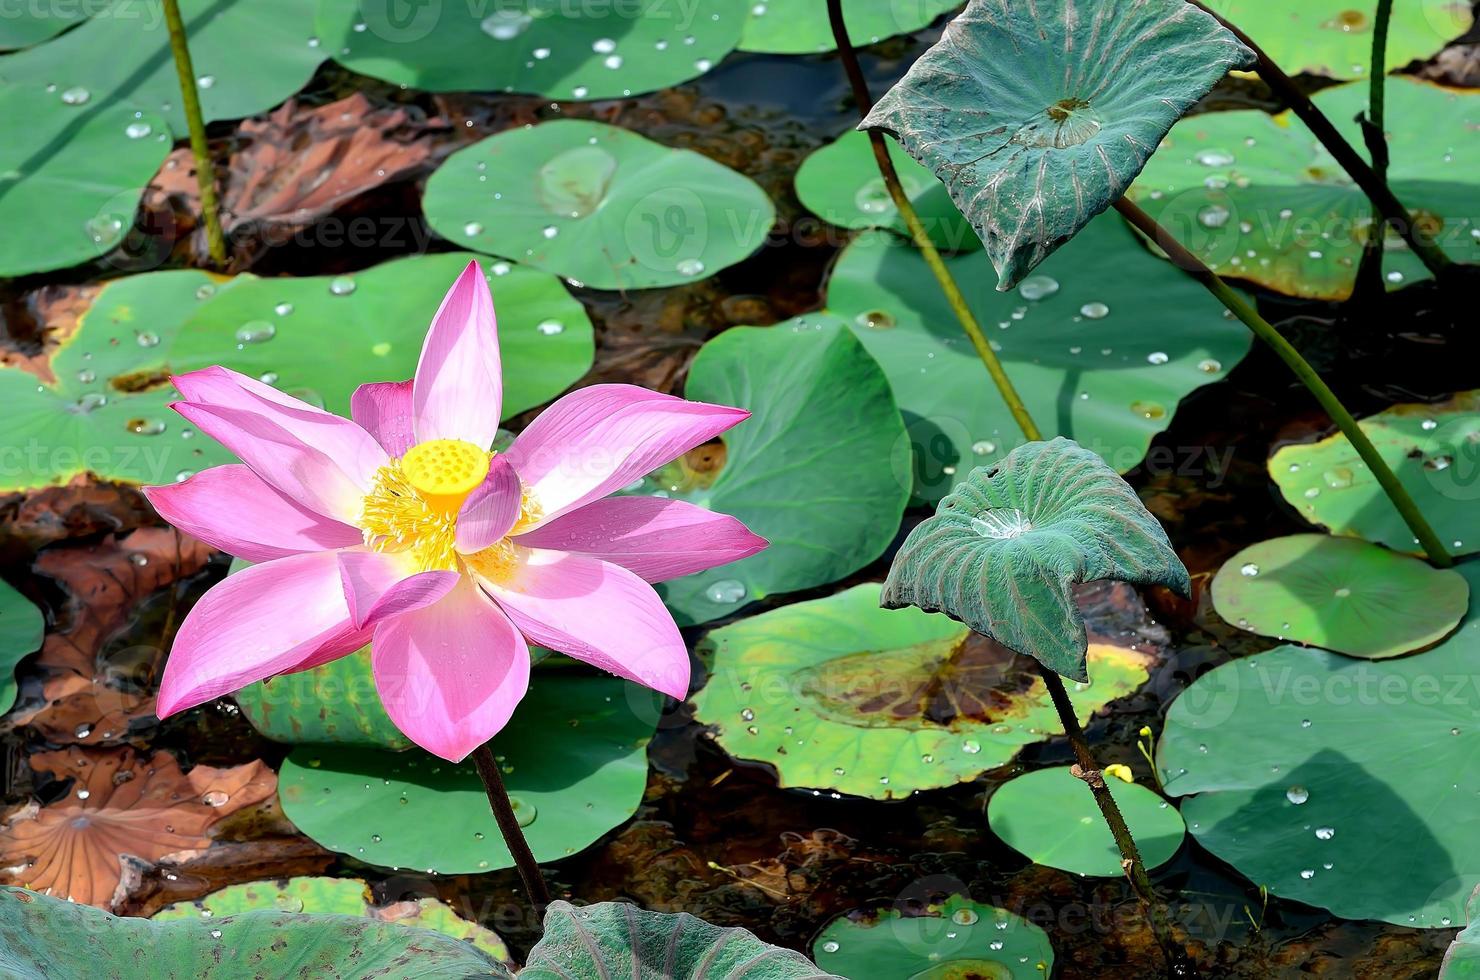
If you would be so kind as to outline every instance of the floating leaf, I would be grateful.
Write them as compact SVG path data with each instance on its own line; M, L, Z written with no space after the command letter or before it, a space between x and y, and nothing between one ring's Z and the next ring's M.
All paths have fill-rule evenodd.
M22 659L34 652L41 646L45 625L42 612L6 582L0 581L0 714L7 713L14 704L18 690L14 675L15 668Z
M852 977L868 977L874 980L967 980L979 977L994 980L1034 980L1052 975L1054 955L1048 934L1032 922L1003 909L956 896L905 915L898 909L863 911L835 919L819 934L812 947L819 966Z
M833 51L836 46L825 5L807 0L758 0L752 4L739 45L743 51L779 54L802 54ZM854 46L866 46L895 35L915 31L929 25L941 14L959 7L961 0L891 0L885 3L869 2L844 5L844 18L850 40Z
M733 327L705 345L690 367L685 393L687 398L745 408L752 412L750 421L726 434L718 473L684 474L681 465L660 471L645 481L645 492L678 498L736 517L771 543L764 551L741 561L659 585L660 592L681 624L701 623L734 613L743 603L837 581L876 560L894 538L908 495L908 479L899 456L906 434L880 367L834 317L809 315L770 328Z
M1474 805L1480 782L1473 760L1480 749L1480 693L1473 668L1480 654L1480 611L1472 610L1458 633L1422 655L1366 662L1321 650L1284 646L1223 665L1202 676L1171 704L1156 758L1166 792L1185 797L1181 810L1191 832L1204 847L1274 895L1331 910L1337 916L1433 929L1465 922L1465 901L1480 882L1480 857L1473 844L1480 831L1480 813ZM1473 591L1480 580L1480 565L1470 563L1459 568Z
M1468 583L1455 571L1433 569L1422 561L1352 538L1336 538L1319 534L1300 534L1261 542L1239 551L1222 566L1212 581L1213 606L1224 620L1256 633L1323 647L1348 655L1374 659L1395 656L1431 645L1451 632L1465 615L1469 600Z
M881 178L868 134L852 131L809 155L795 174L796 192L804 206L831 224L848 228L888 228L907 236L908 230ZM969 224L954 205L944 185L893 142L886 143L900 182L935 246L951 250L975 250L980 244Z
M1162 585L1189 596L1190 578L1162 529L1129 486L1096 455L1064 438L1019 446L997 465L975 468L964 483L943 499L935 515L913 529L893 560L880 600L888 609L909 606L941 612L1064 675L1087 683L1087 634L1071 593L1076 584L1104 579Z
M1304 0L1299 5L1279 6L1260 0L1221 0L1213 6L1220 15L1247 33L1278 64L1291 75L1305 73L1350 79L1365 75L1369 71L1378 0ZM1391 7L1385 58L1390 69L1399 68L1414 60L1426 60L1452 40L1465 34L1473 22L1470 5L1462 0L1411 0ZM1332 116L1334 122L1346 122L1348 117Z
M199 764L183 775L173 755L160 751L145 759L127 749L104 752L74 749L34 754L30 759L31 768L74 780L66 797L41 808L33 803L12 814L0 834L0 864L8 880L72 902L109 907L120 898L124 854L150 862L210 847L209 827L226 816L274 795L275 775L260 761L224 769Z
M987 819L994 834L1035 863L1080 875L1118 877L1124 874L1121 855L1088 787L1065 766L1034 771L1011 779L996 790L988 802ZM1127 823L1146 868L1153 869L1170 860L1181 847L1186 828L1178 811L1149 788L1108 777L1104 781Z
M1470 391L1438 404L1400 404L1360 421L1360 426L1409 492L1446 547L1457 555L1480 551L1480 437L1480 391ZM1313 443L1284 445L1269 458L1269 472L1288 503L1307 519L1330 529L1334 534L1355 535L1406 553L1423 553L1412 533L1343 434L1336 434Z
M556 900L546 910L543 936L531 951L520 977L526 980L565 980L572 977L598 977L609 980L655 980L659 977L725 978L729 980L843 980L824 973L799 953L762 942L743 928L720 928L686 913L670 914L646 911L626 903L606 902L580 907Z
M14 980L52 980L60 976L122 980L140 975L225 980L248 976L375 977L385 980L510 980L512 974L498 961L464 941L433 932L354 916L256 912L216 919L159 922L118 916L19 889L0 888L0 962Z
M1480 915L1476 895L1472 894L1468 906L1468 926L1457 935L1445 954L1439 973L1439 980L1473 980L1480 977Z
M92 11L89 4L79 2L54 4L40 3L19 4L4 11L4 16L0 18L0 51L28 47L51 38L91 15Z
M1351 294L1362 253L1372 231L1372 204L1305 125L1289 111L1275 116L1255 110L1201 114L1176 124L1131 190L1129 195L1220 274L1252 281L1287 294L1315 299L1344 299ZM1417 232L1432 237L1457 261L1480 262L1480 228L1472 213L1480 182L1480 96L1396 75L1387 83L1387 134L1391 160L1389 180L1399 199L1412 211ZM1368 86L1362 83L1324 89L1313 100L1356 148L1366 146L1354 117L1368 108ZM1390 288L1429 278L1430 274L1396 234L1390 231L1383 259L1384 278Z
M876 105L862 124L895 134L908 151L945 182L962 213L973 223L999 275L999 290L1010 288L1123 194L1174 122L1214 86L1229 68L1250 67L1255 56L1209 15L1182 0L1118 0L1086 7L988 0L972 0L934 45Z
M548 862L576 853L631 816L641 801L647 778L646 746L660 712L653 694L614 677L579 675L553 669L537 671L526 696L509 724L492 743L523 830L537 859ZM283 811L298 828L322 845L374 866L429 869L442 873L473 873L514 866L492 816L484 788L471 763L455 765L418 751L395 753L305 746L294 750L280 768Z
M559 3L554 0L513 0L496 4L432 4L406 8L356 0L318 0L317 32L335 59L352 70L406 87L435 91L471 90L538 93L552 98L576 100L618 98L669 87L704 74L736 48L745 20L746 0L709 0L699 9L677 5L668 0L637 0L616 6Z
M743 260L763 243L776 217L771 200L755 182L696 152L670 148L618 127L585 120L558 120L502 132L453 154L429 179L423 205L429 223L443 236L466 247L511 258L599 289L630 289L674 285L697 280Z
M435 931L470 944L494 959L512 966L509 950L495 932L460 917L437 898L422 898L378 906L372 903L369 884L361 880L323 877L301 877L271 882L254 882L229 886L191 902L171 905L155 913L151 918L156 922L209 919L214 920L254 911L269 911L317 916L326 914L360 916L376 921Z
M1198 387L1219 379L1250 350L1252 336L1199 284L1144 250L1118 216L1105 216L1091 222L1079 236L1010 295L994 292L986 257L980 252L945 259L1032 415L1048 433L1071 437L1124 473L1145 457L1152 438L1169 425L1179 400ZM854 332L883 367L906 419L916 454L915 494L933 504L974 466L999 459L1024 439L917 250L905 244L888 245L876 239L860 239L844 251L828 283L828 309L851 321Z
M234 698L252 725L266 737L291 744L348 745L397 750L409 747L412 743L393 724L381 703L370 666L369 647L306 671L280 676L250 685L236 692Z
M123 107L101 105L87 109L64 105L56 93L8 84L0 90L0 226L27 231L0 237L0 276L13 276L67 267L113 251L128 238L142 193L170 150L170 132L164 120L155 113L142 114ZM6 59L0 59L0 78L4 77ZM71 114L57 112L57 105Z
M771 764L781 786L826 789L876 799L904 797L915 791L950 786L1006 763L1023 747L1063 731L1042 682L1026 660L944 616L909 609L881 610L879 585L865 583L824 599L793 604L711 631L698 648L710 669L707 685L693 697L697 719L710 726L716 740L735 758ZM1100 626L1087 654L1094 683L1073 685L1076 704L1083 717L1136 689L1146 679L1150 658Z

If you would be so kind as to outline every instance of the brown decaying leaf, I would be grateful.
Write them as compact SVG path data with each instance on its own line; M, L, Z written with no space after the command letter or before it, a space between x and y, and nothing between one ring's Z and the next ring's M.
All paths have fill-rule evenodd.
M137 601L203 568L212 553L209 546L169 528L141 528L121 537L112 537L89 547L51 549L40 554L35 571L56 580L68 593L59 629L48 633L35 664L47 673L43 686L44 705L10 717L9 724L32 726L51 742L94 744L123 738L132 719L152 714L155 697L140 691L134 677L116 677L117 669L99 662L100 648L124 627ZM166 636L159 636L152 647L131 648L128 668L155 670L162 660Z
M74 748L32 755L32 768L75 780L68 796L43 808L33 802L14 812L0 833L0 863L5 881L72 901L109 908L122 899L123 855L154 863L170 857L184 860L211 846L208 829L227 815L274 795L277 776L259 760L229 768L198 766L183 774L173 756L161 751L144 761L130 749L96 751Z
M28 492L0 495L0 547L14 548L28 555L58 542L105 533L125 533L157 521L153 510L136 488L121 484L103 482L80 474L63 486L48 487Z
M6 321L5 344L0 349L0 366L21 368L49 385L57 381L48 363L52 352L74 334L83 316L102 288L101 284L79 285L44 285L26 296L16 322Z

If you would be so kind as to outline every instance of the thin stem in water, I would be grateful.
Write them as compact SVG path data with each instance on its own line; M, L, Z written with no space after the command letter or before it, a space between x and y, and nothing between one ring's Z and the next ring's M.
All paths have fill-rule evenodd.
M534 904L536 915L542 915L552 898L537 862L525 839L502 779L499 765L487 743L474 750L472 756L475 766L483 783L495 818L505 842L514 860L530 901Z
M1433 563L1441 567L1452 567L1453 560L1405 488L1344 405L1293 345L1258 313L1255 308L1143 210L1127 198L1122 198L1114 207L1134 226L1158 245L1179 268L1202 283L1240 320L1260 339L1270 346L1311 393L1347 438L1387 495Z
M1250 37L1200 0L1186 0L1213 17L1255 53L1258 60L1257 71L1260 77L1301 119L1372 202L1388 224L1401 235L1410 248L1430 271L1438 278L1454 264L1439 246L1428 238L1394 194L1383 175L1370 165L1301 89Z
M203 218L211 260L219 268L225 267L227 255L216 193L214 167L209 154L196 80L178 0L164 0L163 5L173 59L177 70L182 96L182 106L187 122L192 153L195 161Z

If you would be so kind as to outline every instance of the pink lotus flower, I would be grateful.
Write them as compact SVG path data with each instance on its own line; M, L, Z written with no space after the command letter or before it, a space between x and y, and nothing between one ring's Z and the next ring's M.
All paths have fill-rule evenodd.
M687 694L690 660L675 623L650 584L744 558L767 544L734 518L673 499L609 495L749 417L744 410L684 400L628 385L596 385L565 395L527 427L506 453L489 452L500 417L502 385L495 316L488 285L476 263L470 263L445 297L431 325L413 381L364 384L352 396L350 422L225 368L212 367L173 379L184 399L171 407L243 461L215 467L178 484L144 489L156 509L172 525L254 565L216 585L194 607L178 631L157 698L161 718L272 676L313 668L370 644L376 687L391 719L412 741L438 756L457 762L504 727L527 688L530 667L526 638L682 700Z

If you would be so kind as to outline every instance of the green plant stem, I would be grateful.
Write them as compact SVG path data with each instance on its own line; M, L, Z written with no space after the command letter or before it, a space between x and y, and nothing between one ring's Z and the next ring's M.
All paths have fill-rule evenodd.
M1311 393L1347 438L1374 476L1434 564L1441 567L1452 567L1453 560L1405 488L1344 405L1293 345L1257 312L1255 308L1137 205L1123 197L1114 206L1128 221L1162 249L1176 266L1202 283L1261 340L1270 346Z
M214 169L209 153L193 65L177 0L164 0L163 5L171 49L181 88L182 106L187 122L192 152L195 161L203 218L211 260L219 269L225 266L227 256L216 193Z
M552 899L537 862L525 839L503 782L499 765L487 743L472 752L474 764L483 783L498 826L515 863L537 916L542 916Z
M1260 77L1301 119L1370 200L1389 225L1394 228L1431 273L1438 277L1450 269L1453 263L1439 246L1421 234L1409 212L1395 196L1383 175L1370 165L1301 89L1248 35L1199 0L1186 0L1214 18L1254 52L1258 60L1257 71Z
M1392 10L1392 0L1379 0L1376 12L1371 57L1368 113L1360 119L1365 142L1374 170L1381 181L1387 184L1390 156L1386 139L1385 114L1386 49ZM1378 289L1385 288L1381 284L1381 256L1389 223L1374 203L1373 213L1374 235L1369 244L1372 254L1370 266L1378 278Z
M1175 969L1186 962L1186 955L1172 939L1162 906L1158 903L1132 835L1096 764L1060 675L1040 664L1039 669L1079 764L1079 775L1088 785L1120 851L1127 878L1145 910L1153 932L1171 968ZM962 327L972 343L1025 438L1035 441L1044 438L982 331L965 298L930 239L901 184L882 134L872 129L868 133L880 173L894 203ZM871 95L846 30L840 0L826 0L832 31L861 116L866 116L872 107Z

